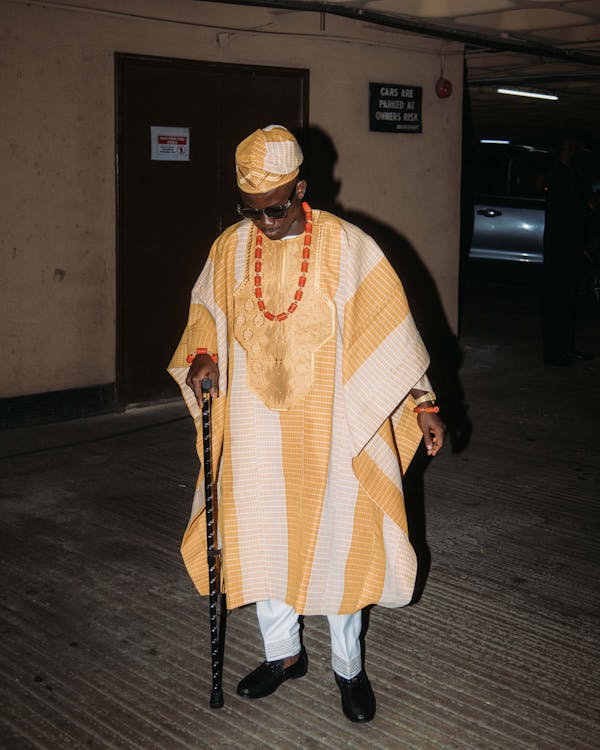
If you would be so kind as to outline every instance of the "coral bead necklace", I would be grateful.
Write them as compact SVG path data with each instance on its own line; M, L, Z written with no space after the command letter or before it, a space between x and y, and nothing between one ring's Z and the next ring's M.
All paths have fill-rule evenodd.
M302 300L304 288L306 284L306 274L308 270L312 237L312 212L308 203L305 201L301 204L305 214L305 232L298 286L292 302L285 311L275 314L266 309L266 305L263 299L262 284L262 248L263 234L257 226L257 231L254 258L255 262L254 291L259 309L268 320L282 322L297 309L298 303Z

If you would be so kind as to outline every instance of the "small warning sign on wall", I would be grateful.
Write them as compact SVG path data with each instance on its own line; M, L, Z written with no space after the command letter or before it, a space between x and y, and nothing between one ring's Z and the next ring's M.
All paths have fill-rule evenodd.
M151 126L151 159L165 161L190 161L190 129L179 127Z
M389 132L422 133L422 87L418 86L396 84L376 83L370 82L369 125L370 131Z

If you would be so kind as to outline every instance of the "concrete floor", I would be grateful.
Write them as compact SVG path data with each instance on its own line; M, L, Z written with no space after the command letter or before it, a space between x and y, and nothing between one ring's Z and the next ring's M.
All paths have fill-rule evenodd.
M196 595L179 559L178 546L188 515L197 466L193 442L193 426L179 403L1 434L2 512L2 611L0 747L6 750L91 748L121 750L190 750L230 748L391 748L401 750L593 750L600 747L598 545L599 516L598 375L600 360L566 369L544 367L539 360L537 301L530 285L469 283L461 344L464 359L457 380L464 391L472 431L467 446L465 431L428 466L424 475L425 501L420 500L421 475L413 477L412 528L422 564L423 594L415 604L402 610L372 609L366 641L367 668L379 701L376 719L366 726L354 726L343 717L329 666L328 636L324 617L307 618L304 637L310 660L308 677L282 686L272 697L248 702L235 695L236 681L259 662L262 648L252 607L236 611L229 618L225 670L225 707L218 712L208 707L210 681L207 602ZM600 352L599 322L587 316L580 323L580 346Z

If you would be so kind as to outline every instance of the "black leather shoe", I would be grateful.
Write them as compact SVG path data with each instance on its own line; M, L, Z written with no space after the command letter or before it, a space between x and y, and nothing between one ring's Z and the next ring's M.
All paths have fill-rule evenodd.
M563 354L558 354L544 357L544 363L556 366L571 366L575 364L576 359L574 355L565 353Z
M376 707L375 696L364 669L358 675L351 679L345 679L334 673L336 682L341 694L341 700L343 712L348 719L354 722L364 722L372 720L375 715Z
M575 359L581 361L588 361L594 359L595 354L591 352L578 350L577 349L571 354Z
M284 660L266 661L240 681L237 688L237 692L240 696L248 698L258 698L266 696L272 693L286 680L299 678L307 674L308 660L306 650L302 647L298 660L287 669L283 667Z

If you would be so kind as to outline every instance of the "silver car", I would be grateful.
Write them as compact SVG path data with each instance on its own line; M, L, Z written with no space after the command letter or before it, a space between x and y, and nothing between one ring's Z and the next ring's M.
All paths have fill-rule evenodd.
M549 150L527 146L515 146L495 144L481 144L475 160L474 188L475 192L473 237L469 255L470 259L514 261L529 263L543 263L543 244L546 176L552 163L552 154Z

